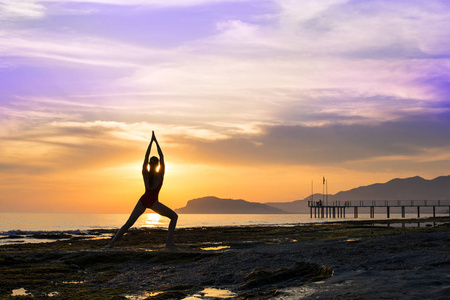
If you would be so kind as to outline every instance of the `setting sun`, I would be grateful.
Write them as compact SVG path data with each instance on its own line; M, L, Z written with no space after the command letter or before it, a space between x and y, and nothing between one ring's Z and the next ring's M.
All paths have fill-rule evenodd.
M161 218L162 217L158 214L154 213L148 213L144 215L143 215L141 220L139 221L142 223L141 227L151 228L156 227L160 227L162 223L160 222Z

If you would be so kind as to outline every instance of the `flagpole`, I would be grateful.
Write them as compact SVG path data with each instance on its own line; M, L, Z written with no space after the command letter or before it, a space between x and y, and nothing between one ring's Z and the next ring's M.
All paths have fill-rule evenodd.
M324 204L325 202L325 194L324 190L325 184L325 177L323 177L323 187L322 200Z

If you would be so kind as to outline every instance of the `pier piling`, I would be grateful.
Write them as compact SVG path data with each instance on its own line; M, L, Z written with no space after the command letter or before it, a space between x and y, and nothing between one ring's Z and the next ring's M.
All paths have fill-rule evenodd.
M315 202L313 201L308 201L308 205L310 208L310 217L313 218L313 208L314 210L314 218L345 218L346 214L346 208L353 208L353 214L354 218L358 218L360 212L358 208L369 208L369 214L370 218L375 218L375 208L380 207L386 207L386 217L390 219L392 210L390 208L400 208L402 218L406 218L406 208L417 208L417 217L420 218L421 214L421 207L428 207L432 208L432 213L433 217L436 217L436 207L448 207L449 211L449 218L450 216L450 200L399 200L389 201L385 200L381 201L371 200L373 201L341 201L333 201L331 205L323 205L322 201Z

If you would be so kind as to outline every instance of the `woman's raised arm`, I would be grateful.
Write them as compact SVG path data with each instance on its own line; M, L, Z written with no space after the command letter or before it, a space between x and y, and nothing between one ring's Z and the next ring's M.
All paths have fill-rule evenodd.
M152 134L152 137L149 145L146 152L145 157L142 168L142 173L147 172L148 172L147 167L147 166L149 162L149 157L152 145L154 138L154 134Z
M159 157L160 163L160 173L161 171L163 175L165 171L165 169L164 156L158 142L156 138L153 133L154 140L156 144Z

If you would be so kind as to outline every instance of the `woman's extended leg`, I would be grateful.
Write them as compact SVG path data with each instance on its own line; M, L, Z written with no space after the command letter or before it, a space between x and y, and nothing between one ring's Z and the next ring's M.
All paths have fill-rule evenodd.
M126 223L124 224L116 234L110 243L107 247L108 248L112 248L115 242L123 236L123 234L127 232L130 227L134 224L139 217L141 215L145 212L146 208L139 200L135 207Z
M158 201L156 201L151 208L153 210L157 213L163 216L170 218L170 222L168 230L168 233L166 247L170 247L174 246L173 241L173 235L176 225L178 217L178 215L171 209Z

